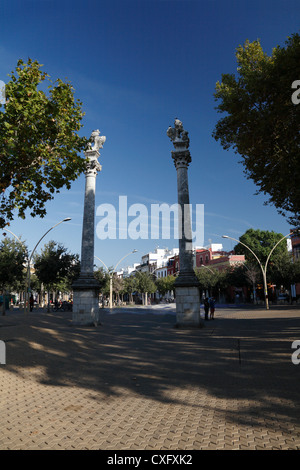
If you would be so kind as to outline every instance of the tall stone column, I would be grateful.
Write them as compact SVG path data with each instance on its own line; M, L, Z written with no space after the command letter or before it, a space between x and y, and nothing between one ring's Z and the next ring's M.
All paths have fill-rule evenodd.
M81 250L81 268L79 277L73 284L73 324L82 325L97 325L99 322L99 284L94 275L94 245L95 223L95 201L96 177L102 168L98 160L100 155L99 148L103 148L103 144L106 140L105 136L100 136L99 129L92 132L89 145L87 149L84 153L86 158L85 185L84 207Z
M183 129L182 122L176 118L174 128L170 126L166 133L173 143L175 150L171 152L175 167L177 171L178 211L179 233L179 256L180 272L175 282L177 326L192 326L199 327L203 325L200 315L200 296L199 283L194 271L193 264L192 231L191 224L188 179L188 167L191 161L191 156L188 149L189 143L188 132Z

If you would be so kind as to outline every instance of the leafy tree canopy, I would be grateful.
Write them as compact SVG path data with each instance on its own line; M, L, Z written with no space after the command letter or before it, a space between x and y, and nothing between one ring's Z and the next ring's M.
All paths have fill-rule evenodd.
M137 290L138 284L137 278L134 276L131 276L124 278L124 292L131 294Z
M169 276L158 278L155 281L155 282L157 289L161 295L165 295L168 291L172 291L174 288L174 283L176 279L175 276L171 275L167 275Z
M13 220L15 210L19 217L25 218L25 211L30 209L30 215L43 217L46 213L45 204L63 187L70 188L71 184L80 174L84 169L84 159L79 155L86 145L87 139L83 137L79 137L77 133L82 126L81 121L84 114L81 107L82 103L74 98L74 90L71 84L58 79L52 83L48 74L41 71L42 65L30 59L26 63L19 59L16 69L9 75L11 80L5 85L6 103L0 107L0 227L7 225ZM48 82L48 93L39 88L47 88Z
M252 179L258 188L257 193L263 193L269 197L265 204L273 204L282 215L288 218L289 222L295 225L300 225L300 160L299 156L300 140L299 126L300 120L300 104L293 103L292 96L296 92L291 87L300 77L300 34L294 34L286 40L286 47L275 46L270 56L263 50L259 40L252 42L246 41L244 45L237 48L236 54L238 75L230 74L223 74L221 83L217 81L215 98L219 103L217 107L218 112L227 114L217 122L212 136L220 142L224 149L233 148L242 158L241 162L244 166L244 172L248 179Z
M211 268L201 267L199 268L195 268L195 273L199 282L201 291L202 290L209 289L217 287L223 287L225 282L226 272L224 271L220 271L217 269Z
M276 284L278 287L283 286L287 289L290 289L291 285L295 283L300 282L300 260L293 261L291 255L287 252L281 252L277 257L274 263L271 264L268 275L272 282Z
M247 261L252 262L256 265L257 263L256 259L253 255L250 250L245 247L242 243L246 245L256 254L258 258L264 265L270 252L275 245L283 236L282 234L271 231L256 230L252 229L248 229L239 239L241 243L237 244L234 248L235 254L244 254ZM270 264L276 260L276 257L282 253L287 253L287 243L285 239L281 241L273 252L270 258Z
M157 289L155 284L150 274L145 272L138 272L136 273L137 283L137 290L141 293L152 293L156 292Z
M62 245L51 240L49 243L45 245L41 252L41 254L34 257L34 266L36 275L40 282L44 284L49 289L55 288L62 280L68 281L68 285L71 285L73 279L78 276L79 268L79 262L78 255L75 255L68 252L66 248Z
M9 238L4 238L0 243L0 285L3 290L16 287L19 283L23 283L26 273L26 267L27 253L26 249L24 245L16 241Z
M94 271L94 276L98 281L100 290L103 294L108 295L110 290L109 284L110 274L101 266Z

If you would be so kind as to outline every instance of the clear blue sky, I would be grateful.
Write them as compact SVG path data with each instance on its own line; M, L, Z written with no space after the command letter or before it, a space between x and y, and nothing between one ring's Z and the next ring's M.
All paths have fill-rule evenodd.
M215 111L214 88L222 73L236 73L235 49L247 39L252 40L260 39L264 49L268 54L278 44L283 45L287 37L299 29L299 0L272 0L232 1L224 0L101 0L95 1L83 0L2 0L0 6L1 28L0 55L0 80L7 81L7 74L14 69L19 58L38 60L52 79L67 78L73 85L86 113L81 134L89 136L92 130L98 128L107 139L101 154L102 171L97 178L96 206L106 202L118 208L118 195L127 195L129 204L144 203L150 208L151 202L157 201L172 204L177 202L176 173L171 157L172 146L165 131L177 116L189 132L192 161L189 170L190 204L204 204L205 229L203 243L223 243L224 249L232 249L234 242L220 239L222 233L237 238L249 228L277 231L287 235L290 225L272 206L264 206L265 196L254 196L257 187L245 178L238 156L230 151L224 151L212 137L212 131L220 115ZM70 222L60 225L45 238L44 243L52 239L62 243L72 252L80 254L84 183L83 175L74 183L70 191L64 191L48 204L48 215L43 219L14 220L9 229L27 241L31 249L47 229L65 217L73 217ZM138 253L127 258L123 265L139 262L141 255L159 246L177 247L177 240L100 240L95 237L95 252L108 266L115 265L121 257L133 249L139 249Z

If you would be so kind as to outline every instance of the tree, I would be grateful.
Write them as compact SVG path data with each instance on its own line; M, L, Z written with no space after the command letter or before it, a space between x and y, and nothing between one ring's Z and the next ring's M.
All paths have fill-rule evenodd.
M162 296L163 296L168 292L172 291L174 288L175 276L171 275L168 276L155 279L155 282L157 289Z
M120 295L124 290L124 281L122 277L118 277L115 272L114 274L113 272L112 279L112 287L113 291L116 295L118 299L118 303L120 299Z
M105 295L109 295L110 288L109 284L110 278L110 274L101 266L95 271L94 272L94 277L98 280L100 292Z
M82 103L74 98L74 90L69 82L64 82L58 79L52 84L48 74L40 70L42 65L30 59L25 63L19 59L15 72L10 73L11 80L5 85L6 102L3 106L5 111L0 110L0 228L8 224L14 217L15 209L19 217L25 218L25 211L29 208L31 216L44 216L46 212L45 204L63 187L70 188L72 182L81 174L85 167L85 159L79 155L87 143L87 138L79 137L77 133L82 126L80 122L84 114L81 108ZM46 80L50 83L47 95L39 86L45 86Z
M56 289L59 291L66 292L70 292L72 289L72 285L75 280L79 277L80 271L80 263L79 256L80 255L76 254L74 255L70 255L72 259L70 261L66 274L56 285Z
M258 186L257 194L261 193L270 196L266 204L273 204L282 215L288 218L289 222L295 225L300 225L300 162L299 158L300 136L299 132L300 112L300 106L292 102L293 89L292 85L300 76L300 34L294 34L286 40L286 48L278 46L273 49L272 53L269 57L263 50L259 40L252 42L246 41L244 45L237 48L236 55L238 67L238 74L237 78L232 74L223 74L221 83L217 81L215 98L219 103L216 109L221 113L227 114L217 122L212 136L220 142L224 149L232 148L241 156L245 175Z
M138 282L136 277L134 276L130 276L125 278L124 279L124 293L130 294L129 295L129 302L132 303L133 303L133 294L138 288Z
M153 293L157 291L156 286L152 279L152 278L148 273L142 272L137 272L137 289L140 293L144 294L143 298L145 306L146 304L147 306L147 296L149 293Z
M262 278L262 273L258 266L251 263L247 263L244 265L246 270L245 273L246 282L252 286L253 294L253 303L256 303L257 299L256 298L256 285Z
M209 268L195 268L195 273L199 282L200 286L200 291L209 291L209 295L212 295L212 289L216 286L218 279L219 272L217 270L213 270Z
M5 294L7 290L12 288L19 287L19 283L23 284L25 279L26 272L25 265L26 267L27 250L23 244L9 238L6 238L1 241L0 246L0 287L3 293L3 310L2 312L5 316Z
M271 250L274 246L283 236L282 234L271 231L265 231L259 230L249 229L238 239L243 243L249 247L257 256L260 261L264 265ZM240 243L234 247L235 254L244 254L246 260L256 265L257 261L253 254L244 246ZM286 240L282 240L273 252L270 258L269 263L275 262L277 256L281 253L287 253L287 244Z
M73 268L78 262L78 256L76 255L70 254L64 246L51 240L49 243L45 245L40 255L36 255L34 258L34 262L35 272L40 282L44 284L48 292L48 311L49 309L49 291L56 289L61 281L68 279L71 284L73 276L78 274L77 269Z
M278 287L283 285L286 289L290 289L292 284L300 282L300 260L293 262L292 258L288 252L284 253L280 253L277 257L274 263L271 264L269 272L269 277L272 281Z

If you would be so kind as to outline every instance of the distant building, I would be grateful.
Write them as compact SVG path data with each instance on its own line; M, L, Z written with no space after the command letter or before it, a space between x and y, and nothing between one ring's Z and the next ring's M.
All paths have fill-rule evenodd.
M295 230L291 230L292 235L291 236L292 249L292 253L294 261L300 260L300 233Z
M195 262L194 264L196 268L203 266L211 266L221 270L227 269L227 268L241 264L245 262L245 255L235 255L234 251L228 252L224 251L222 244L212 244L207 248L196 248L194 255Z
M291 231L292 235L291 236L292 254L294 262L299 261L300 261L300 232L293 229L291 229ZM294 297L299 298L300 294L300 283L296 283L292 289L292 297Z

